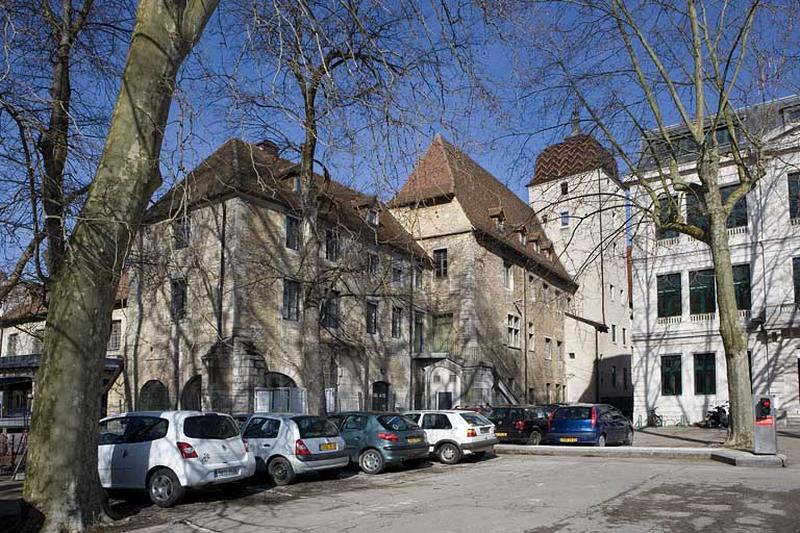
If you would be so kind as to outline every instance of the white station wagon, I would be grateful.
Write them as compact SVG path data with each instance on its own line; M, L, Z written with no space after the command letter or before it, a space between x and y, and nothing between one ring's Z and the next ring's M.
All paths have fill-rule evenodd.
M98 450L98 468L101 484L105 489L146 489L153 503L162 507L171 507L181 500L187 488L198 488L225 483L233 483L231 489L243 489L247 481L255 472L255 458L240 436L238 426L230 415L192 411L168 411L164 412L133 412L105 418L100 423L100 438Z
M494 425L490 420L475 412L463 410L428 410L403 413L405 417L414 421L424 430L427 440L430 445L430 453L435 454L442 463L449 464L458 463L464 455L474 455L479 457L494 450L494 446L498 441L494 433Z

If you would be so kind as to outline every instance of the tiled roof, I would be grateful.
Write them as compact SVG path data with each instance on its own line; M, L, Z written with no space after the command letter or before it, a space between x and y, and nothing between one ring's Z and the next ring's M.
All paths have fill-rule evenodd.
M569 137L560 143L549 146L537 157L534 175L528 186L542 183L567 177L602 168L611 178L616 178L618 173L616 162L611 153L607 150L592 136L580 133Z
M556 256L548 258L544 251L552 248L552 244L547 240L534 211L523 201L490 173L461 151L437 135L398 194L389 203L390 207L396 207L422 205L457 198L472 226L483 235L524 257L544 270L560 279L562 283L574 288L574 283ZM503 219L502 227L498 226L498 218L501 214ZM535 250L537 240L540 251ZM519 236L524 233L522 241Z
M249 143L239 139L230 139L162 197L148 210L146 221L151 223L163 220L181 210L231 195L248 195L275 202L293 211L300 211L300 198L293 190L293 177L299 173L299 164L279 157L273 147ZM413 238L375 197L361 193L333 180L315 174L316 185L322 198L320 215L328 221L345 227L355 234L372 241L411 253L421 258L427 258L426 254ZM374 227L366 222L366 210L375 206L381 210L378 227Z

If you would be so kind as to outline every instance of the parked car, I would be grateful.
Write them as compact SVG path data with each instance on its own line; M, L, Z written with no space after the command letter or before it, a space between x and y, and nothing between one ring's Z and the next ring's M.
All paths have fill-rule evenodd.
M242 490L255 470L255 458L240 436L236 422L229 415L194 411L170 411L166 412L133 412L105 418L100 421L100 437L98 451L98 470L102 486L107 489L146 489L152 502L161 507L172 507L182 499L187 488L200 488L212 485L229 484L228 490Z
M242 429L242 435L255 454L257 471L266 471L271 477L276 485L287 485L293 482L297 475L315 472L326 478L336 478L343 467L347 466L349 458L344 439L340 435L337 426L324 417L318 416L264 413L257 413L249 416Z
M487 416L495 425L495 434L499 442L518 443L524 443L534 445L538 445L547 431L547 421L549 413L553 409L547 409L551 406L522 405L496 406Z
M472 411L456 410L441 410L431 411L427 410L404 413L405 417L414 421L424 430L430 453L435 454L442 463L449 464L457 464L464 455L472 455L481 456L494 449L497 439L494 434L494 424L484 417Z
M546 436L546 442L552 444L592 444L598 446L604 446L608 444L632 444L634 439L634 431L631 421L627 418L616 408L606 404L578 404L559 407L553 412L549 419L549 430Z
M328 417L340 430L348 449L350 461L356 464L367 474L377 474L383 472L388 465L415 462L426 457L428 453L428 445L424 433L417 424L398 413L376 412L345 412Z

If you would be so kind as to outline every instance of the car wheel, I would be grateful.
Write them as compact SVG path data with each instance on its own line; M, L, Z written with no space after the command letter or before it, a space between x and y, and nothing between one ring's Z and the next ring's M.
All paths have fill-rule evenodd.
M634 430L630 427L627 431L626 439L624 444L629 445L633 445L634 441Z
M598 447L605 447L606 443L606 438L605 434L601 434L598 438L596 445Z
M379 451L372 449L367 449L359 456L359 465L363 472L370 475L380 474L385 468L385 461L382 455Z
M268 471L276 486L283 486L291 484L295 480L296 475L289 461L281 457L277 457L270 461L268 467Z
M166 468L161 468L152 473L148 480L147 485L148 493L151 500L155 505L165 508L171 507L177 504L183 497L185 493L185 489L181 484L174 472Z
M438 447L437 454L441 463L448 464L455 464L459 462L461 458L461 451L458 446L451 443L445 443Z
M527 444L532 445L538 445L541 443L542 437L541 433L538 431L534 430L530 435L527 441Z
M333 480L338 479L341 471L341 469L337 468L330 469L326 469L318 472L320 478L324 480Z

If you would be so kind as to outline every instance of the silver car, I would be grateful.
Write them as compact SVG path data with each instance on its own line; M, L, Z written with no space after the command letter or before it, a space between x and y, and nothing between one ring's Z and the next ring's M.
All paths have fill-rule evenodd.
M276 485L287 485L293 482L297 475L315 472L326 478L336 478L343 467L347 466L349 458L345 442L336 426L325 417L308 415L264 413L256 413L249 416L243 426L242 435L255 455L257 469L268 473Z

